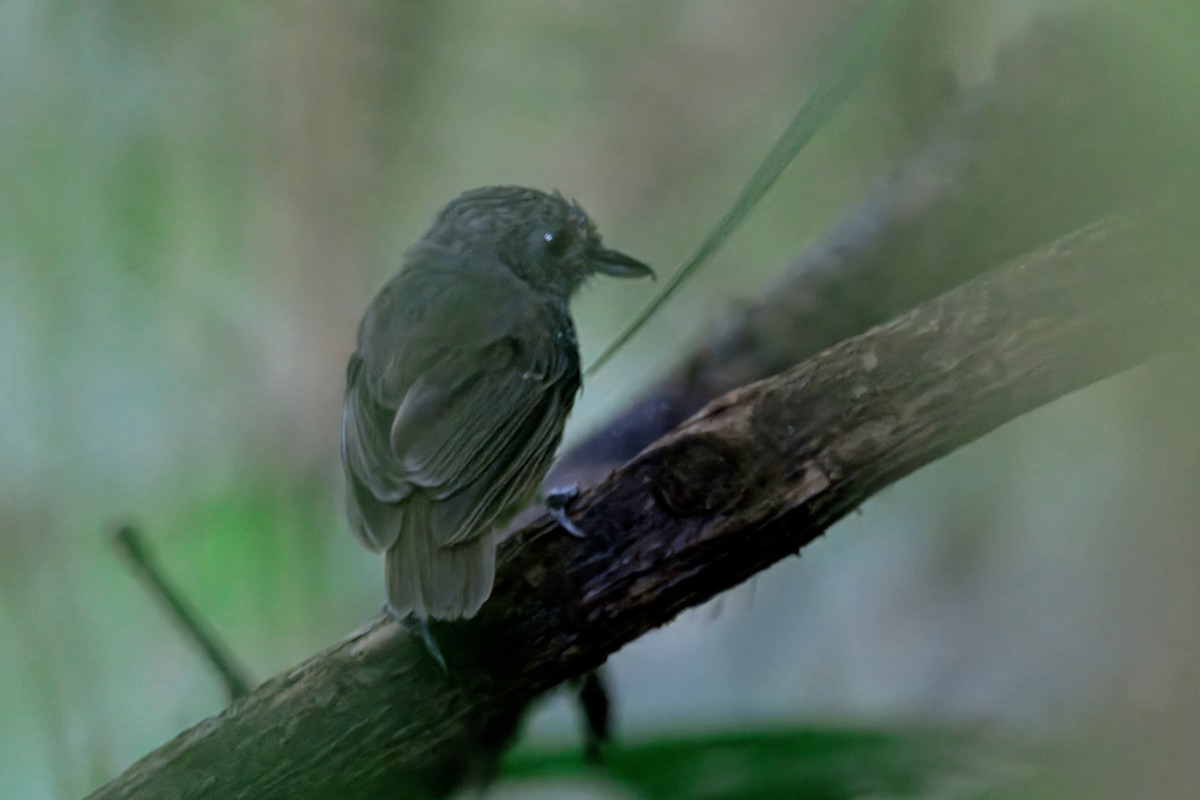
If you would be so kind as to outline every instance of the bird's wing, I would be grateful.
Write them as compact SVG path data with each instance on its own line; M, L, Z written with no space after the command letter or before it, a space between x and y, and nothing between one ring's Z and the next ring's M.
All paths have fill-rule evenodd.
M396 541L403 516L399 504L412 493L414 487L408 482L402 472L392 466L394 458L390 452L387 434L394 411L378 404L368 391L363 358L356 352L351 358L347 370L347 386L344 398L341 438L341 457L345 479L347 508L352 530L366 546L377 551L387 549Z
M435 541L443 546L468 541L490 530L500 517L526 503L549 467L578 387L578 363L574 348L561 352L542 337L507 340L503 345L509 354L508 365L482 370L449 399L437 421L423 426L407 425L398 414L392 440L394 452L403 453L403 462L411 481L437 498L431 513L431 528Z
M531 291L487 273L472 281L459 274L438 275L402 273L380 294L364 321L359 350L350 362L343 418L343 459L347 473L351 510L363 539L378 549L388 547L399 534L396 506L416 490L434 501L430 532L439 546L465 542L488 532L500 514L531 492L548 467L579 383L578 358L574 343L555 338L570 321L539 302Z

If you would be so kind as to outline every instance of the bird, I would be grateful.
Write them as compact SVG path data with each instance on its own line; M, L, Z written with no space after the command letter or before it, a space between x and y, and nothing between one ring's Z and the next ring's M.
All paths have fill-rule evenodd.
M491 186L465 192L441 209L428 231L407 251L400 268L369 304L358 330L356 348L347 365L340 447L350 527L364 545L385 555L386 609L397 619L449 621L472 618L492 593L498 538L507 522L533 500L552 462L582 380L577 336L569 310L570 297L595 274L626 278L654 277L653 269L630 256L604 246L594 224L578 203L557 193L513 186Z

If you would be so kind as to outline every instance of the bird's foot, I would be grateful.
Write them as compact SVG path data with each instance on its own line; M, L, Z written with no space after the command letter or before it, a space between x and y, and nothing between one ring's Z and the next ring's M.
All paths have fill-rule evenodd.
M577 483L562 487L557 487L546 492L543 496L542 501L550 517L569 534L577 538L585 538L585 533L567 516L566 507L579 496L580 490Z
M579 681L577 698L584 715L584 757L587 762L594 764L603 763L604 750L611 740L611 700L606 682L598 669L588 673Z
M408 622L409 630L420 638L428 654L446 675L449 675L447 663L430 629L428 620L421 618L411 617Z

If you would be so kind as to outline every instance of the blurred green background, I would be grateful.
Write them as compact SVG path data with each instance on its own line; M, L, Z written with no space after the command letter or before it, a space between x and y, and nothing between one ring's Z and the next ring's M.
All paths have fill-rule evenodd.
M669 272L686 257L799 106L859 3L671 1L435 3L212 2L0 0L0 797L77 797L224 702L219 683L114 553L107 538L118 521L142 526L171 576L260 679L285 668L372 617L381 603L381 563L350 539L342 516L337 443L344 364L363 308L440 206L464 189L499 182L558 189L581 200L610 243ZM1143 368L1041 410L889 489L794 560L623 650L611 662L622 737L645 742L675 732L754 730L790 725L955 726L998 732L1062 756L1088 778L1112 773L1168 796L1198 774L1172 758L1196 733L1200 545L1195 541L1197 374L1174 365ZM876 75L796 163L732 242L583 394L568 439L593 427L663 369L692 340L868 195L876 179L913 143L902 100ZM995 49L1049 3L982 0L948 8L932 54L965 85L986 82ZM586 361L644 301L645 287L598 282L574 305ZM527 741L568 748L576 740L574 712L559 698L534 715Z

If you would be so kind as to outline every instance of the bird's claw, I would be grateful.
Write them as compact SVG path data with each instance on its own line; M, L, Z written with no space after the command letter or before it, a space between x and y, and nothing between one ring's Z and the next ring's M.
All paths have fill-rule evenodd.
M409 629L420 638L428 654L437 664L445 674L449 675L447 663L431 631L427 619L414 618L409 620Z
M586 534L571 520L566 511L567 506L579 496L580 490L577 484L572 484L567 486L554 488L546 492L543 498L543 503L550 517L569 534L577 538L585 538Z

